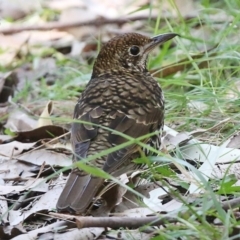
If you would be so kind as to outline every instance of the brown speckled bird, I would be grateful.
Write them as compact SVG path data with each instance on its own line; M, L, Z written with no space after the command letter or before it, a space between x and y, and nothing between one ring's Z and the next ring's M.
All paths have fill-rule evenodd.
M114 38L104 45L99 54L94 65L91 80L90 80L76 105L74 112L74 119L85 121L107 127L135 138L160 130L164 124L164 99L162 91L159 85L150 74L146 68L146 64L149 52L157 46L178 35L174 33L167 33L150 38L136 33L128 33ZM78 213L83 213L87 208L103 183L104 179L92 176L77 168L72 171L68 179L65 187L59 198L57 205L58 211L65 211ZM127 141L125 138L112 132L96 126L76 122L72 124L71 136L72 146L78 161L89 156L123 143ZM140 156L138 144L134 144L89 162L90 165L95 166L116 177L134 167L133 159ZM155 136L144 140L144 142L152 145L158 148L160 144L160 135L153 135Z

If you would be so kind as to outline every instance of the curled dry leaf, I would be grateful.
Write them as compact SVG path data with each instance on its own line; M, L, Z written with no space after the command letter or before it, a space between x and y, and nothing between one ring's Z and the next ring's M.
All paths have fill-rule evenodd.
M72 119L72 113L77 101L77 97L76 99L70 100L52 100L52 101L54 108L52 108L52 114L57 117L59 116L64 119L69 120L70 123ZM43 108L47 105L48 101L40 100L32 102L27 102L24 104L29 111L31 111L34 115L39 116L41 115L42 111ZM79 79L77 79L78 81L72 83L71 85L76 85L80 83L78 82L83 82ZM85 81L83 85L87 84L85 83Z
M50 118L51 113L52 115L53 105L52 101L49 101L46 105L42 113L39 118L38 123L38 127L46 126L51 125L53 125L52 120Z

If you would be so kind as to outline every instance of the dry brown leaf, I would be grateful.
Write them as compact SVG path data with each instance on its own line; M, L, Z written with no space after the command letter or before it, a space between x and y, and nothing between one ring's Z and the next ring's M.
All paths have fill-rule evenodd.
M10 70L10 72L2 73L0 73L0 103L6 103L8 100L9 96L13 96L14 88L16 84L16 82L11 79L8 79L10 77L12 73ZM1 114L0 112L0 118L1 116L2 112ZM8 80L7 82L6 80L7 78Z
M151 208L143 207L137 207L139 208L128 209L122 212L118 213L114 213L111 215L115 216L119 216L120 218L120 216L124 217L122 216L129 217L145 217L156 213L155 211L150 209Z
M35 145L35 142L31 143L23 143L16 141L11 142L6 144L1 144L0 147L0 155L11 158L13 156L19 155L20 154L25 150L27 150L31 148Z
M40 166L41 166L44 162L46 166L60 166L62 167L69 166L72 164L71 155L64 154L49 150L43 149L38 149L40 150L36 150L28 152L27 152L19 156L18 155L18 159L27 163L31 163L35 165Z
M5 214L8 210L8 205L7 201L4 196L0 196L0 214L1 218L0 223L7 223L8 221L7 214ZM0 189L1 187L2 183L1 185L0 183ZM0 236L1 238L1 233Z
M6 77L2 76L0 78L0 93L1 93L5 82L5 78ZM2 100L1 103L3 102Z
M79 20L84 22L85 21L90 21L96 19L97 19L97 15L93 12L91 12L88 8L87 12L86 9L77 7L76 6L74 7L64 9L61 13L60 19L59 21L65 24L70 22L70 23L79 21ZM95 26L88 26L80 28L78 27L67 28L66 31L73 35L77 40L81 40L89 36L92 38L92 36L95 36L97 32L97 27Z
M35 142L44 139L49 139L59 137L63 135L65 136L68 132L67 130L60 126L48 125L49 126L45 126L34 129L30 131L19 132L15 133L17 134L17 136L13 138L17 141L24 142Z
M37 124L37 120L34 119L27 114L22 111L18 109L17 109L10 111L7 122L5 125L5 128L8 128L13 132L29 131L30 130L36 128Z
M22 33L18 33L18 34L11 35L5 36L7 35L0 35L0 42L1 48L3 52L0 55L0 65L5 67L6 66L10 65L14 60L14 59L23 46L27 43L29 35L29 33L24 35L24 37Z
M172 3L167 1L167 2L169 5L169 9L171 9L173 15L178 16L180 12L181 17L194 17L198 16L198 12L199 6L198 8L198 3L197 1L189 0L175 0L173 1L175 4L176 8L174 7L175 8L171 7L174 5Z
M27 178L31 177L36 176L36 173L35 172L39 170L40 167L38 166L24 163L17 160L11 160L8 158L6 158L0 157L0 163L1 161L0 168L0 178L5 179L12 179L12 180L21 178Z
M81 229L76 229L68 230L67 232L63 233L57 233L53 231L50 233L48 233L40 235L38 239L41 240L51 239L62 240L70 239L79 240L94 240L98 238L105 230L104 228L85 228Z
M230 138L228 143L226 147L230 148L239 149L240 147L240 132L236 133L238 134L233 134L235 135Z
M0 144L2 144L4 142L9 142L12 138L12 136L6 135L0 135Z
M22 234L11 239L14 240L30 240L37 239L37 236L41 234L42 233L50 232L55 230L57 229L61 229L68 225L67 224L67 223L63 221L59 221L52 224L47 225L47 226L30 231L28 233L24 234Z
M212 171L212 177L216 179L222 179L227 175L233 174L237 177L236 178L240 180L240 163L238 162L232 162L234 163L222 164L216 164L216 165Z
M30 179L23 184L25 185L21 186L13 185L14 186L8 185L0 185L0 195L5 195L11 193L17 193L21 192L25 190L29 190L32 189L33 191L42 192L46 192L48 189L48 184L46 184L44 179L40 178L38 179Z
M37 11L41 9L41 0L29 1L26 2L25 0L10 0L12 1L5 0L1 0L0 9L0 15L1 19L5 18L9 18L15 20L22 18L28 14L34 11Z
M76 7L80 7L85 8L86 6L85 1L73 0L67 0L69 1L63 0L50 0L52 1L47 1L45 4L48 8L56 10L61 11L68 8Z
M23 215L21 211L17 211L11 210L9 212L9 221L11 225L15 225L23 221L33 214L35 214L41 211L51 211L51 210L56 208L56 204L61 192L62 192L63 187L59 185L52 188L48 191L37 201L32 205L31 209L24 211L24 213Z
M15 226L12 226L8 224L5 224L0 227L0 239L11 239L9 238L13 239L13 237L18 236L18 235L26 233L26 231L23 227L22 224L19 224Z
M7 121L8 113L8 108L10 107L6 106L4 107L0 107L0 115L1 123L3 124ZM9 136L4 135L0 135L0 143L9 137Z
M52 84L54 83L57 78L58 80L58 72L56 64L56 60L52 58L39 58L35 57L34 60L33 64L26 64L14 70L11 76L9 77L14 78L16 82L18 82L17 86L17 90L21 91L22 90L23 90L25 86L28 81L31 81L32 86L32 90L39 83L35 80L39 80L44 77L47 83ZM30 92L33 96L34 96L34 94Z
M30 34L29 40L28 42L30 46L34 46L39 45L47 47L58 47L65 44L70 45L72 44L70 44L73 40L74 39L72 35L68 34L67 32L54 30L51 30L47 31L31 31ZM30 48L30 52L33 53L35 52L36 53L40 51L34 48Z
M181 132L183 133L179 133L175 136L174 136L169 133L165 135L162 142L163 142L163 146L167 148L168 151L172 151L174 149L178 146L183 144L189 141L190 139L191 141L192 136L189 134L185 132Z
M122 229L118 231L111 231L106 234L106 236L110 239L118 239L120 238L124 240L133 239L149 240L152 239L153 235L149 233L146 233L138 229L134 230L126 230Z

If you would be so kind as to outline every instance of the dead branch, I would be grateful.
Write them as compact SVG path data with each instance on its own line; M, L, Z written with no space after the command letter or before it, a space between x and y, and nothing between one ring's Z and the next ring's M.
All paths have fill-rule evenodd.
M240 206L240 197L230 200L225 201L220 204L222 204L222 208L225 210L227 210L235 208Z
M177 220L173 218L161 217L163 218L159 217L155 216L157 217L139 217L135 218L129 217L76 217L76 223L78 228L99 227L109 227L115 229L119 229L120 227L137 228L144 226L144 225L157 226L171 222L176 222Z
M36 26L21 26L23 25L9 27L0 29L0 33L5 34L12 34L17 33L23 31L33 31L31 30L46 31L55 29L58 30L63 30L74 27L92 26L99 27L108 24L116 24L121 26L122 25L129 22L139 21L146 20L151 20L155 21L159 17L157 16L133 16L135 17L108 19L109 18L100 17L90 21L77 21L68 23L58 22L50 22L40 25ZM206 24L204 20L199 20L197 16L185 16L184 19L186 21L193 19L197 19L201 22L201 26L205 24ZM227 21L225 20L221 20L221 19L217 21L215 19L214 23L217 24L225 23ZM164 16L161 18L164 20L168 19L169 20L174 19L174 17ZM199 25L198 21L195 25L197 28Z
M55 213L51 212L50 215L63 220L69 220L76 221L76 224L78 228L101 227L109 227L115 229L117 229L121 227L136 228L142 227L142 226L146 225L153 226L157 226L162 225L168 223L175 223L179 221L175 218L169 217L151 216L153 217L138 217L134 218L130 217L102 217L76 216L67 214ZM240 206L240 197L227 201L221 203L223 209L226 210L234 208Z
M129 22L139 21L144 20L148 20L148 19L152 20L156 20L158 16L134 16L136 17L108 19L103 17L88 21L77 21L70 23L55 22L51 22L44 24L36 26L14 26L0 29L0 33L6 34L10 34L17 33L23 31L31 31L33 30L44 31L56 29L59 30L63 30L74 27L92 26L99 27L108 24L116 24L121 26L122 25ZM190 19L193 17L186 17L186 19ZM163 18L166 19L167 17Z
M10 34L17 33L23 31L28 31L35 30L44 31L56 29L59 30L63 30L74 27L93 26L99 27L100 26L108 24L116 24L121 25L132 21L145 20L151 18L149 17L143 16L137 16L139 17L123 18L111 19L103 18L99 18L89 21L77 21L69 23L57 22L51 22L44 24L36 26L14 26L7 28L3 29L0 29L0 33L6 34ZM150 19L156 19L156 17L151 17L152 18Z
M86 217L69 215L57 213L51 213L51 215L65 220L68 219L75 219L78 228L99 227L109 227L115 229L117 229L121 227L136 228L137 228L141 227L145 225L154 226L158 226L163 224L177 222L178 220L174 218L166 217L155 216L151 217L138 217L134 218L130 217Z

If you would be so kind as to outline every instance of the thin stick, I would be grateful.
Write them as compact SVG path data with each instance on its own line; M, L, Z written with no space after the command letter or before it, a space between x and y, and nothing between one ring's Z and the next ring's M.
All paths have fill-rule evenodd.
M51 213L49 214L53 216L62 219L67 220L71 219L71 220L75 219L78 228L99 227L109 227L115 229L117 229L121 227L136 228L137 228L141 227L145 225L156 226L162 225L168 223L172 223L177 222L179 221L175 218L167 217L156 216L150 217L135 217L137 218L129 217L87 217L89 216L84 217L80 216L81 217L71 215L56 213Z

